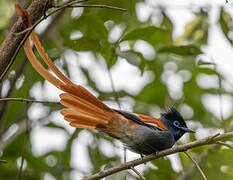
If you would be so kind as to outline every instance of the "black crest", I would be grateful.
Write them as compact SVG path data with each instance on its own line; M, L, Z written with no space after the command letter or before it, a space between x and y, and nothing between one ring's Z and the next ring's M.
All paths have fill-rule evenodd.
M183 118L179 112L173 107L170 107L166 112L161 114L162 116L168 120L174 122L172 121L178 120L183 127L187 127L187 126Z

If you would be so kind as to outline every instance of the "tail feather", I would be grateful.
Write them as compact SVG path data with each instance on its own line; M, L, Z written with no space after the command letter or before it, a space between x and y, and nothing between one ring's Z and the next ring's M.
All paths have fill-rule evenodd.
M81 109L66 109L68 110L72 110L69 112L70 113L64 116L71 117L78 117L78 116L83 119L84 117L85 119L85 117L90 119L91 117L93 121L94 122L100 124L106 125L108 122L109 119L106 115L105 117L102 115L98 113L92 114L88 113L90 112L84 111ZM69 107L69 104L67 103L65 103L65 106Z
M74 96L68 93L64 93L60 95L61 101L60 99L61 104L62 104L72 109L76 110L80 112L85 112L85 113L93 115L98 114L104 119L107 120L106 113L101 109L86 101L76 96Z
M86 125L95 126L99 124L103 125L107 125L107 122L102 120L97 116L93 116L82 113L80 113L71 109L62 109L61 112L62 115L65 115L63 116L69 120L66 120L72 123L76 123Z
M61 88L66 92L81 98L92 104L101 109L106 110L104 111L114 112L114 111L102 102L87 90L83 87L79 85L73 84L74 83L70 84L61 85Z
M70 123L70 126L78 128L89 129L96 129L96 127L94 126L89 126L75 123Z
M49 57L47 53L46 53L39 40L35 32L33 31L32 31L31 35L32 41L33 39L34 44L40 55L44 61L48 66L59 78L61 80L65 83L69 84L73 84L72 83L69 79L65 77L63 73L57 68Z
M55 77L44 68L37 59L33 52L33 51L30 44L29 39L27 39L24 46L24 49L29 60L32 65L40 75L46 79L51 83L57 87L58 88L60 88L63 83L64 82L62 82Z
M69 108L61 110L61 114L64 116L65 120L69 121L71 126L80 127L79 125L84 125L88 126L88 129L95 129L98 127L106 127L108 124L111 117L102 109L77 96L68 93L64 93L60 95L61 100L60 103Z
M37 59L33 51L29 41L29 39L28 37L25 43L24 48L24 49L29 61L32 65L42 77L43 77L58 88L61 89L60 87L64 83L58 79L45 69ZM29 20L28 14L27 11L23 11L21 7L17 4L16 3L15 7L18 13L21 17L24 23L24 27L27 28L31 27L32 26ZM33 41L37 48L39 49L39 46L41 46L39 40L34 31L32 31L32 35ZM40 50L40 54L41 52L45 54L45 56L49 56L46 53L41 51L41 48ZM50 64L53 64L51 60ZM62 74L61 72L60 74Z
M43 60L48 66L57 76L57 77L54 76L44 68L38 60L33 52L32 48L30 44L29 39L26 40L24 47L25 52L30 62L37 72L43 77L55 86L60 89L66 93L60 95L61 103L68 108L61 110L61 113L64 117L64 119L71 123L69 125L80 128L95 129L102 130L111 136L120 137L119 125L127 123L127 121L124 117L120 115L103 103L82 86L73 84L69 79L65 77L53 63L39 41L38 37L33 30L30 36ZM16 5L16 8L19 14L22 18L24 23L26 28L31 27L27 12L22 10L19 5Z
M89 124L85 121L86 122L77 122L77 118L69 117L67 116L71 113L69 111L67 115L64 115L63 112L64 114L64 110L68 110L69 109L64 109L60 111L62 112L60 113L63 114L64 118L67 122L68 121L71 126L79 128L94 129L96 129L96 126L91 124Z

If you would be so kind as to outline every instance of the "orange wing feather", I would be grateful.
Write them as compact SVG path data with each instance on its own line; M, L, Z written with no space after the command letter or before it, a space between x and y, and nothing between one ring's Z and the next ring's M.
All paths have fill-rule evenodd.
M169 130L167 128L162 121L158 119L153 117L140 114L136 114L142 119L143 122L147 123L151 123L155 124L160 128L166 131Z

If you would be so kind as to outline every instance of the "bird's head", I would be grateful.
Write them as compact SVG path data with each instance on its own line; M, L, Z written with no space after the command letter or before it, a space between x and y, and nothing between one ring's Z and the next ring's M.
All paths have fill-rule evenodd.
M160 121L161 119L171 133L173 134L174 138L176 141L186 133L194 133L194 131L192 129L188 128L183 118L179 112L173 107L170 107L166 112L161 114Z

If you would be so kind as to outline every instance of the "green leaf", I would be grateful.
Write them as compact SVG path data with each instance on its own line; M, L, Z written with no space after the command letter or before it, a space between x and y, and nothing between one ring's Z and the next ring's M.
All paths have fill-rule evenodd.
M139 53L137 53L133 51L121 51L116 54L121 57L126 59L129 63L135 66L138 66L140 63L142 55Z
M196 13L196 15L193 19L193 20L188 23L185 27L185 32L175 40L175 44L180 44L190 42L188 43L194 44L197 46L199 46L207 44L208 32L208 14L204 11L202 9L200 13Z
M153 82L145 86L141 92L136 96L136 98L138 101L142 101L149 104L157 104L162 107L166 106L164 100L167 95L168 95L168 91L167 88L162 82L158 81L153 81Z
M111 0L100 0L102 1L97 0L93 0L89 2L86 3L89 4L106 5L110 6L123 8L127 10L128 11L122 11L105 8L85 8L84 13L85 14L91 14L100 18L104 21L112 20L113 21L116 23L119 23L126 22L128 26L130 24L134 25L138 22L135 11L135 6L137 2L138 1L130 0L127 1L123 0L117 0L119 1Z
M104 39L107 40L108 36L108 32L105 26L104 25L104 21L99 18L98 16L94 16L90 14L84 14L78 19L73 21L73 22L77 29L81 31L84 35L85 36L87 35L93 39L100 40Z
M176 179L178 174L174 171L171 165L171 163L168 159L160 158L152 161L153 165L154 165L159 169L149 169L145 172L144 176L148 179L158 180L163 179Z
M216 63L211 62L207 62L203 60L199 60L197 63L197 65L201 66L210 65L216 66Z
M65 46L75 50L82 51L90 51L99 52L103 53L104 51L106 54L109 45L107 41L108 36L108 32L104 25L104 21L101 20L98 16L94 16L90 14L84 14L78 19L73 19L71 23L60 31L62 36L65 36L64 43ZM72 40L70 37L71 33L75 30L79 30L83 35L84 36L80 39L76 40Z
M90 146L88 148L89 155L93 165L95 169L94 169L93 173L96 173L100 171L102 166L104 165L108 165L114 163L116 160L116 162L119 161L119 157L110 157L112 158L107 157L101 153L102 152L98 149L100 148L94 148Z
M232 39L229 38L229 32L231 31L231 27L232 19L230 15L225 11L223 7L221 9L219 22L221 27L221 29L224 34L226 38L231 44L233 43Z
M167 44L168 45L172 43L172 40L169 35L169 31L162 28L160 28L153 26L147 26L149 27L139 28L135 29L129 32L123 37L121 41L132 40L144 40L148 42L149 43L154 46Z
M194 46L190 45L187 46L185 45L181 46L166 46L159 49L158 52L163 53L171 53L183 56L196 55L197 55L201 54L201 50L198 48Z
M88 37L84 37L78 40L73 40L65 41L64 45L68 47L72 47L73 50L82 51L89 51L100 52L104 52L104 47L100 44L99 40L92 39Z
M172 21L171 21L164 11L162 11L163 19L162 24L161 22L161 27L166 29L166 30L170 33L166 34L170 36L170 39L172 39L173 25Z

